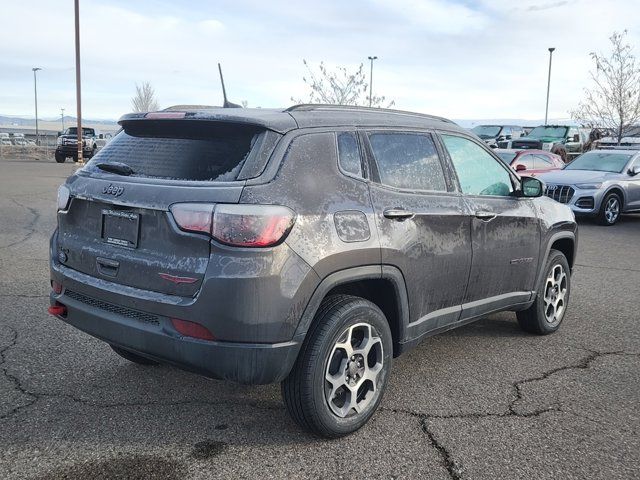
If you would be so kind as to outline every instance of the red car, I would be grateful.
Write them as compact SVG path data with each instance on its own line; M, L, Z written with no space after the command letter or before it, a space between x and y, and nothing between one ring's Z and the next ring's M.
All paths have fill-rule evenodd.
M544 150L532 149L525 150L505 149L494 149L494 152L498 154L502 161L511 166L521 175L534 176L537 174L552 170L562 169L565 165L560 156Z

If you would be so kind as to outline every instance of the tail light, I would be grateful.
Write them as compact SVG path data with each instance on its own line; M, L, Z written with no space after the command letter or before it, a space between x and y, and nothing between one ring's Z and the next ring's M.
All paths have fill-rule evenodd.
M229 204L208 204L184 203L171 206L171 211L177 224L182 230L199 233L206 233L219 242L228 245L242 247L269 247L281 243L289 233L295 221L295 213L287 207L272 205Z
M57 199L57 207L58 211L66 210L69 202L70 196L70 191L65 185L61 185L58 190Z
M181 334L189 337L212 341L216 339L211 332L205 327L197 323L189 321L179 319L175 318L171 318L172 324L177 331Z

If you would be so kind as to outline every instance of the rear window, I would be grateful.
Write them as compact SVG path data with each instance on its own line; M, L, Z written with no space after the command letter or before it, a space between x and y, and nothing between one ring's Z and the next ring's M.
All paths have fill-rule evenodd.
M117 135L90 160L85 169L92 172L103 172L97 165L105 163L124 163L134 171L130 176L181 180L204 181L233 181L238 179L238 175L251 153L259 147L264 130L254 126L227 124L219 124L201 121L140 120L125 123L123 131Z

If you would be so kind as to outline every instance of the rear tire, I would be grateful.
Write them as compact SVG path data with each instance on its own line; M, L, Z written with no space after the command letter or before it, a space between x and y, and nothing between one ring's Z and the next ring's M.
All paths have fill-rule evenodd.
M602 202L597 218L598 223L605 226L612 226L619 220L622 209L622 201L620 197L617 193L608 193Z
M63 163L66 161L66 157L64 155L57 152L55 154L55 161L58 163Z
M157 365L159 363L152 360L134 353L128 350L118 347L114 345L110 345L114 352L120 356L131 362L141 365L150 366Z
M516 312L517 319L521 328L527 332L542 335L553 333L559 328L565 315L569 300L571 283L571 273L567 259L562 252L552 249L549 254L543 277L538 287L535 301L527 310Z
M327 438L338 438L349 434L361 428L375 412L382 398L390 373L392 357L392 338L388 322L381 310L373 303L359 297L344 295L332 295L323 301L316 315L293 368L288 377L281 384L282 395L288 412L301 427L316 435Z

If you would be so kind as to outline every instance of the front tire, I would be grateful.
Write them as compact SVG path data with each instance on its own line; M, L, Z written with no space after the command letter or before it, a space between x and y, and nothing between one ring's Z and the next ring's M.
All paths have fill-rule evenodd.
M617 193L610 193L603 199L597 218L599 224L606 226L613 226L619 219L622 208L622 201L620 197Z
M314 434L327 438L339 438L360 429L370 418L378 407L386 387L391 367L392 355L392 338L388 322L381 310L372 302L358 297L346 295L332 295L323 301L315 317L292 371L281 385L284 402L291 417L304 429Z
M527 332L543 335L553 333L559 328L566 313L570 294L571 281L569 264L563 252L551 249L545 268L545 273L538 287L536 298L533 304L527 310L516 312L519 326Z
M55 161L58 163L63 163L66 161L66 157L62 154L57 152L55 154Z
M131 362L141 365L149 366L158 365L158 363L152 360L134 353L128 350L118 347L114 345L110 345L114 352L123 358Z

